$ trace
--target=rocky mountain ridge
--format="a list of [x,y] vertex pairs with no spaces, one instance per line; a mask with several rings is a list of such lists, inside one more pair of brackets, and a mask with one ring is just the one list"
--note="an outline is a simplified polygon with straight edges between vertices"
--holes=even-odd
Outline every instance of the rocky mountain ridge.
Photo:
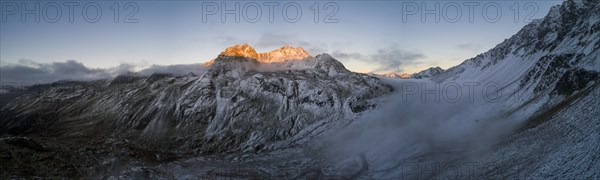
[[[123,75],[113,79],[90,82],[60,82],[36,87],[32,94],[27,94],[3,107],[0,111],[2,132],[12,134],[26,134],[42,132],[69,137],[93,133],[104,136],[117,136],[143,142],[151,142],[153,148],[168,147],[162,150],[181,150],[201,154],[220,152],[253,151],[282,148],[303,142],[323,130],[343,126],[362,113],[376,106],[371,100],[379,95],[392,91],[391,87],[370,76],[351,72],[331,56],[324,54],[290,62],[285,61],[273,66],[284,69],[268,69],[260,66],[256,60],[245,56],[227,56],[226,52],[217,57],[205,74],[198,76],[182,76],[178,77],[167,74],[156,74],[146,77]],[[254,54],[251,49],[243,48],[240,52]],[[51,102],[52,106],[39,106],[38,104]],[[294,69],[297,65],[303,68]]]
[[[278,49],[267,52],[261,53],[257,53],[254,48],[247,44],[240,45],[235,45],[227,48],[218,56],[239,57],[253,59],[260,63],[280,63],[289,60],[300,60],[305,59],[313,57],[302,48],[298,47],[284,46]],[[214,59],[204,64],[204,65],[208,67],[212,65],[216,59]]]
[[532,109],[546,110],[577,92],[597,81],[600,73],[600,20],[600,5],[597,1],[579,0],[567,0],[561,5],[554,6],[544,18],[535,20],[524,27],[516,34],[502,42],[492,49],[451,68],[432,79],[440,83],[455,82],[461,83],[468,82],[476,82],[482,84],[492,84],[496,85],[495,91],[503,93],[502,101],[507,101],[507,106],[517,109]]

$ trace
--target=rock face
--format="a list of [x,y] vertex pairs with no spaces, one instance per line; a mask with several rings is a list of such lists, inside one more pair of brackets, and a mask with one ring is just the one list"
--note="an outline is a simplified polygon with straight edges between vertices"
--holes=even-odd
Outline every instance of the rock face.
[[235,45],[231,47],[226,48],[221,54],[221,55],[235,57],[243,57],[255,59],[259,59],[259,56],[255,49],[253,48],[247,44],[242,44],[244,45]]
[[534,21],[522,28],[519,32],[490,50],[473,58],[469,59],[432,79],[439,82],[476,82],[482,84],[494,84],[501,93],[505,95],[506,100],[511,99],[510,106],[514,108],[537,107],[546,107],[541,110],[551,107],[576,92],[598,81],[600,70],[600,15],[600,5],[599,1],[575,0],[569,0],[560,5],[552,7],[546,17]]
[[[219,56],[224,56],[242,58],[246,58],[253,59],[261,63],[279,63],[284,62],[288,60],[301,60],[312,57],[304,49],[300,47],[296,47],[284,46],[278,49],[271,51],[263,53],[257,53],[256,50],[247,44],[241,45],[236,45],[226,48]],[[204,64],[206,66],[210,66],[214,63],[216,59],[214,59]]]
[[[292,61],[281,61],[283,57],[304,57],[306,52],[287,47],[264,54],[258,55],[250,46],[242,45],[228,48],[212,62],[206,73],[199,77],[193,76],[176,77],[166,74],[156,74],[149,77],[142,77],[127,75],[117,77],[113,79],[90,82],[60,82],[36,87],[33,93],[27,94],[9,103],[0,110],[0,132],[12,134],[49,134],[59,137],[117,137],[134,141],[150,149],[206,154],[233,152],[253,152],[283,148],[302,143],[328,129],[345,127],[354,118],[376,106],[372,99],[393,90],[390,86],[371,76],[350,72],[338,61],[325,54]],[[253,57],[263,57],[274,63],[261,63]]]
[[[414,123],[425,122],[423,130],[416,130],[414,134],[392,135],[398,132],[409,132],[422,126],[412,126],[407,123],[394,127],[389,123],[384,123],[384,129],[394,129],[388,133],[377,131],[364,136],[365,142],[339,149],[357,149],[354,154],[367,151],[368,172],[362,174],[361,179],[436,179],[482,177],[493,179],[509,178],[514,179],[562,179],[566,178],[593,179],[600,177],[600,170],[598,166],[600,123],[599,118],[600,94],[600,1],[568,0],[561,5],[552,8],[547,16],[542,19],[533,21],[513,36],[486,52],[447,70],[432,79],[437,85],[469,84],[475,87],[492,87],[481,91],[482,96],[476,95],[473,101],[465,103],[447,101],[427,103],[424,111],[414,116],[410,114],[419,110],[403,111],[391,117],[416,117]],[[407,141],[442,132],[448,130],[452,133],[440,135],[442,143],[435,143],[434,138],[417,141],[413,144],[404,145],[400,137],[409,137]],[[466,131],[471,124],[476,133],[449,139],[450,134]],[[433,121],[428,121],[427,114],[435,114],[436,109],[444,109],[440,118],[433,116]],[[496,138],[480,138],[502,130],[504,133]],[[361,136],[340,144],[360,143]],[[404,108],[418,107],[417,99]],[[357,167],[357,160],[346,160]],[[443,168],[449,164],[463,167]],[[389,143],[385,140],[388,136],[394,137]],[[459,107],[457,112],[450,112],[454,107]],[[344,156],[336,161],[344,162]],[[374,144],[370,139],[379,139]],[[414,80],[395,80],[409,82]],[[431,90],[421,88],[422,92]],[[338,165],[345,168],[350,165]],[[493,126],[500,123],[504,126]],[[364,134],[371,132],[365,129]],[[476,99],[484,100],[478,103]]]
[[296,48],[288,46],[287,46],[282,47],[282,48],[268,52],[259,54],[258,62],[262,62],[267,63],[278,62],[282,62],[286,60],[298,60],[308,58],[311,56],[302,48],[298,47]]
[[443,73],[444,71],[442,68],[438,67],[432,67],[427,69],[411,75],[410,77],[416,79],[429,79],[434,78],[439,75]]

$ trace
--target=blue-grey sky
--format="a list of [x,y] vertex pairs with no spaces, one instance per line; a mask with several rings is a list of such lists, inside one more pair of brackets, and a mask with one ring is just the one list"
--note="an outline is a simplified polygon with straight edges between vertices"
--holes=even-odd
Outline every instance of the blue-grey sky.
[[[531,20],[545,16],[552,5],[562,4],[561,0],[538,1],[366,1],[146,1],[130,3],[126,1],[92,1],[74,2],[52,1],[2,1],[0,8],[0,60],[3,65],[27,62],[47,63],[74,60],[86,66],[96,68],[109,68],[125,64],[146,67],[152,64],[164,65],[202,63],[215,57],[225,48],[235,44],[248,43],[260,52],[272,50],[284,45],[302,46],[312,54],[329,53],[340,60],[351,70],[361,72],[414,72],[433,66],[448,68],[489,49],[515,33]],[[96,16],[96,9],[101,9],[101,16]],[[221,12],[228,12],[223,22]],[[315,14],[319,15],[315,23]],[[239,22],[234,21],[239,16]],[[435,16],[439,17],[438,23]]]

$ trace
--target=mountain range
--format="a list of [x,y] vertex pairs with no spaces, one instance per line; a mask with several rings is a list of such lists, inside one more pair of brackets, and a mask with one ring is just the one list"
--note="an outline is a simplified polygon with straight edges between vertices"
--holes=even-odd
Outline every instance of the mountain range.
[[[545,17],[531,22],[514,35],[487,51],[446,70],[436,67],[410,75],[389,74],[384,77],[352,72],[329,54],[310,55],[303,48],[286,46],[266,53],[257,53],[255,49],[246,44],[228,47],[214,59],[202,65],[207,69],[203,74],[176,75],[157,73],[147,76],[125,74],[114,78],[91,81],[64,81],[28,87],[22,93],[0,106],[0,177],[25,176],[111,178],[173,178],[180,179],[213,178],[336,178],[349,179],[444,178],[458,170],[470,171],[461,177],[516,178],[534,179],[545,178],[599,178],[600,103],[600,2],[588,0],[567,0],[561,5],[553,7]],[[406,100],[411,83],[426,86],[478,85],[484,101],[463,99],[458,102],[423,102],[427,94]],[[436,169],[432,174],[406,176],[406,162],[418,162],[416,167],[429,163],[468,163],[474,160],[487,166]]]

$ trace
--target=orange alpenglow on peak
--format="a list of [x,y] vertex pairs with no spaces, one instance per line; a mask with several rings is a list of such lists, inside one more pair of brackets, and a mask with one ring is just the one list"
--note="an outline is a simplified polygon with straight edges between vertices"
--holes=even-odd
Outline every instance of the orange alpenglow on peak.
[[259,54],[259,61],[268,63],[275,62],[282,62],[288,60],[295,60],[304,59],[310,57],[310,56],[304,49],[300,47],[296,47],[296,48],[288,46],[285,46],[278,49],[268,52]]
[[253,48],[247,44],[242,44],[244,45],[236,45],[226,48],[225,51],[222,52],[221,55],[230,56],[246,57],[256,59],[260,58],[259,57],[258,53],[256,52],[254,48]]
[[[241,45],[235,45],[227,48],[219,55],[229,56],[233,56],[251,58],[256,60],[262,63],[267,63],[282,62],[288,60],[298,60],[303,59],[311,57],[309,53],[302,48],[298,47],[284,46],[278,49],[269,52],[263,53],[257,53],[256,50],[247,44]],[[204,64],[209,65],[213,63],[214,59]]]

